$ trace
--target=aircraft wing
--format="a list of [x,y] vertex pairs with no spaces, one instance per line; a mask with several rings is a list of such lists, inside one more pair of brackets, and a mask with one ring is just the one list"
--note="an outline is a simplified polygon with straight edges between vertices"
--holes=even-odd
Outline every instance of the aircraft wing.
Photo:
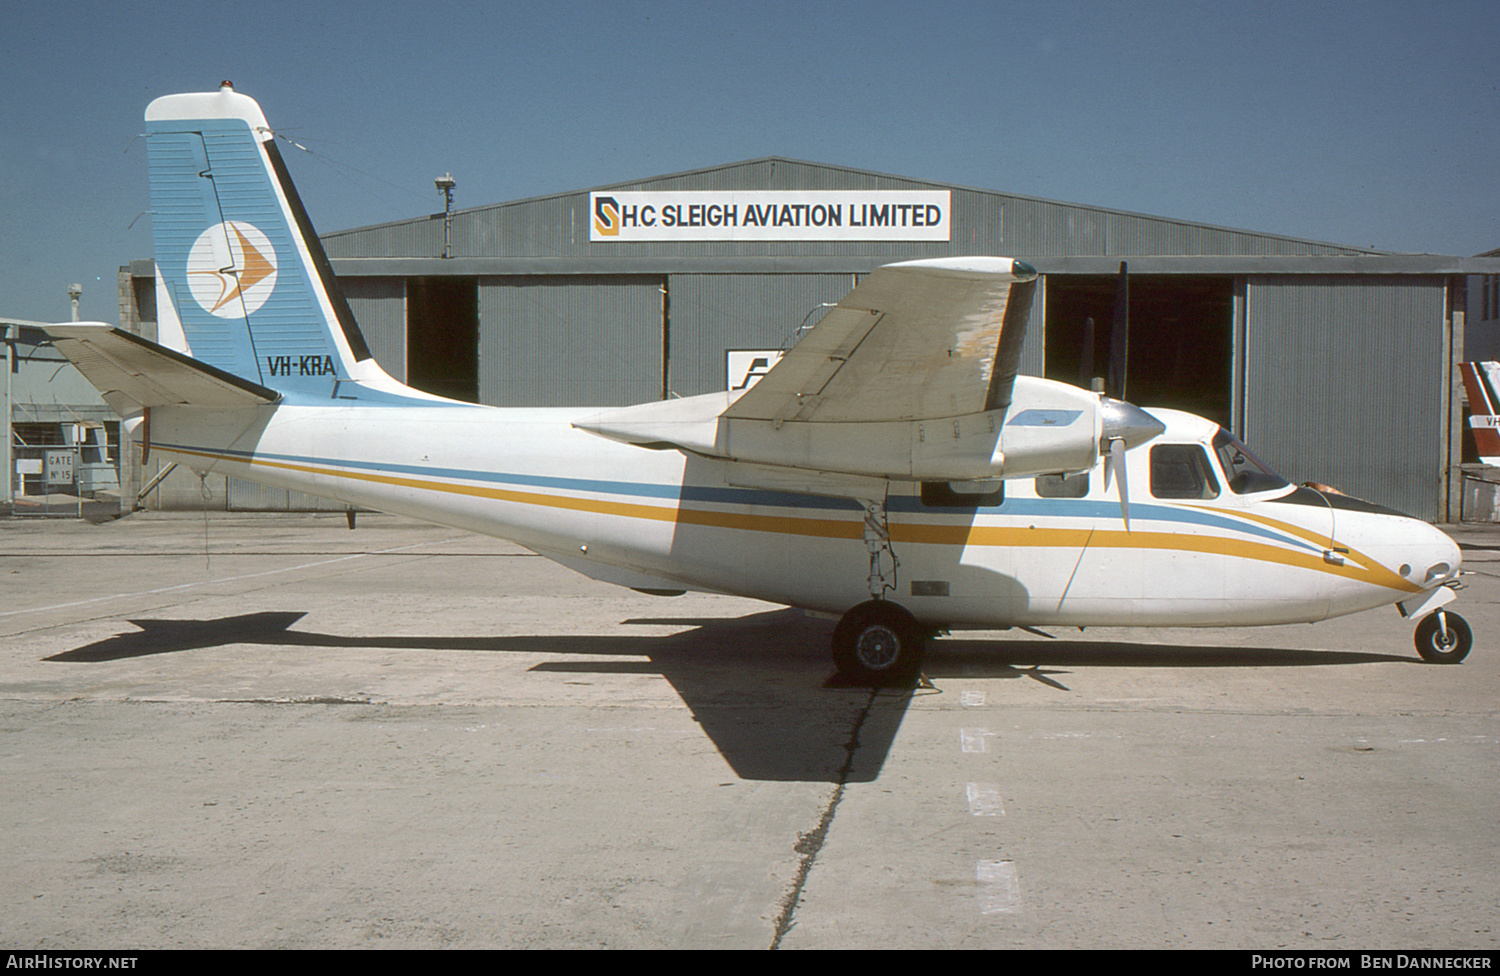
[[1024,338],[1036,271],[1022,262],[994,256],[902,262],[876,269],[840,302],[759,381],[724,412],[725,418],[788,422],[869,422],[941,419],[1008,407]]
[[45,326],[46,333],[52,338],[54,347],[67,358],[119,413],[132,404],[139,407],[188,405],[211,408],[237,408],[275,402],[281,396],[276,392],[104,323],[70,323]]
[[1097,457],[1100,432],[1099,396],[1039,380],[1020,381],[1016,376],[1037,272],[1023,262],[997,257],[962,257],[903,262],[876,269],[820,321],[750,389],[624,407],[577,420],[575,426],[609,438],[656,449],[670,448],[729,461],[861,478],[919,480],[978,480],[1087,469]]

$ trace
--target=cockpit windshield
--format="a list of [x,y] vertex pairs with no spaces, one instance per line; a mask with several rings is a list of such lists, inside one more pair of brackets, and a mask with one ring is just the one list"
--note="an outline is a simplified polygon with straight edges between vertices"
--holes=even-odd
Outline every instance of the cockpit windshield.
[[1231,491],[1237,494],[1244,494],[1271,490],[1288,486],[1288,482],[1262,462],[1241,442],[1227,431],[1220,429],[1213,441],[1213,446],[1226,475]]

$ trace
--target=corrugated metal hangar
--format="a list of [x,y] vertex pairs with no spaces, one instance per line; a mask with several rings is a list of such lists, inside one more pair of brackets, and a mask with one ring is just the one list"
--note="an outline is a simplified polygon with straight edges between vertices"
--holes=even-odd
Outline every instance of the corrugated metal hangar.
[[[322,241],[371,350],[391,375],[430,392],[493,405],[619,405],[726,389],[763,353],[783,348],[875,266],[908,258],[985,253],[1021,257],[1042,271],[1023,360],[1024,371],[1088,385],[1084,338],[1093,319],[1097,363],[1105,362],[1121,263],[1128,264],[1129,353],[1123,396],[1140,406],[1179,406],[1227,425],[1289,479],[1326,482],[1360,497],[1430,520],[1459,519],[1462,391],[1455,364],[1463,358],[1464,276],[1499,271],[1496,259],[1391,254],[773,157],[327,234]],[[150,336],[154,317],[150,261],[133,264],[121,307]],[[232,483],[218,489],[229,508],[296,506],[299,500],[266,497],[266,489]]]

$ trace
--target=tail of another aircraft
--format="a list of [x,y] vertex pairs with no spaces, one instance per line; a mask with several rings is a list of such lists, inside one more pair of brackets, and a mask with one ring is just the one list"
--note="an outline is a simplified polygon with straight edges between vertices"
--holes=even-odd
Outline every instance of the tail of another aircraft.
[[357,395],[358,386],[340,388],[340,384],[364,380],[394,384],[376,365],[337,286],[328,261],[293,186],[264,116],[255,100],[239,94],[226,82],[218,92],[165,96],[150,103],[146,115],[161,344],[232,375],[289,396],[329,397]]
[[1500,466],[1500,397],[1496,393],[1500,388],[1500,362],[1463,362],[1460,366],[1471,415],[1469,421],[1481,461],[1486,464]]

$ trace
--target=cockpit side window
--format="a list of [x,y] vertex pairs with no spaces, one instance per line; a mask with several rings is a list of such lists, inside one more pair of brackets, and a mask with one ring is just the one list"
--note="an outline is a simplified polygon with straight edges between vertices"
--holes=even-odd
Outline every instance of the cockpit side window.
[[1165,499],[1204,499],[1218,497],[1220,490],[1205,450],[1198,444],[1157,444],[1150,449],[1150,490],[1153,497]]
[[1238,495],[1287,487],[1289,483],[1257,458],[1244,444],[1224,430],[1220,430],[1213,440],[1213,447],[1227,478],[1230,490]]

